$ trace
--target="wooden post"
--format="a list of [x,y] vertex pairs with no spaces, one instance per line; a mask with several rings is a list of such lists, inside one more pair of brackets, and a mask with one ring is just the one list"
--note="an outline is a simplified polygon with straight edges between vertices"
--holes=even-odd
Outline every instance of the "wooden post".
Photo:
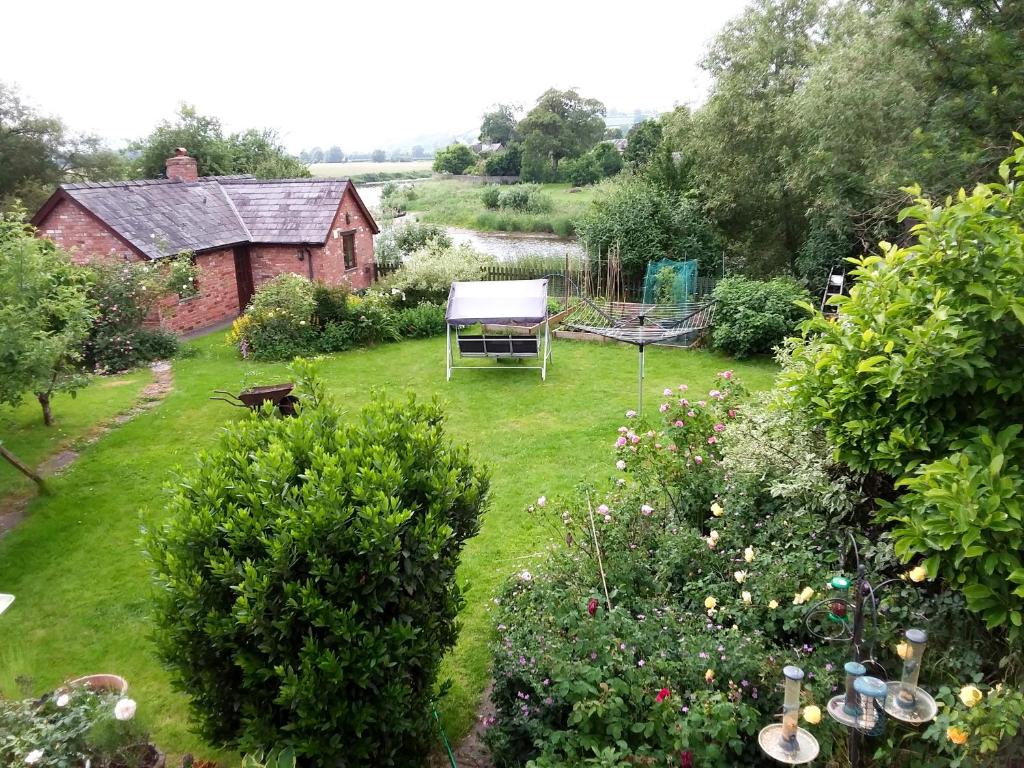
[[46,494],[47,490],[43,478],[34,471],[7,449],[4,446],[0,441],[0,455],[12,465],[20,472],[35,482],[41,491]]

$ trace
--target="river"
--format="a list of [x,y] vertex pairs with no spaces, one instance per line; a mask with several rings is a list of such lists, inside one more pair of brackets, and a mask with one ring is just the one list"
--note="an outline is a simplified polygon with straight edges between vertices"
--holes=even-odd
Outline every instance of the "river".
[[[514,260],[519,257],[528,256],[556,257],[564,258],[567,253],[572,257],[583,256],[583,250],[576,238],[562,238],[552,234],[511,232],[487,232],[454,227],[444,227],[455,244],[466,243],[479,252],[492,255],[500,261]],[[368,207],[375,210],[379,209],[383,183],[366,183],[358,186],[360,196]],[[415,220],[415,213],[410,213],[407,218]],[[402,226],[402,219],[398,219],[395,226]]]

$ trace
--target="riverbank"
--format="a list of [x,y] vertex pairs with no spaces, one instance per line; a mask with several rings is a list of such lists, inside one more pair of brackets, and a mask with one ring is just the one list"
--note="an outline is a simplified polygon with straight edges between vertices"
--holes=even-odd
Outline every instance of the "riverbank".
[[594,188],[590,187],[572,192],[569,184],[545,184],[541,186],[553,204],[551,212],[533,213],[487,209],[481,199],[482,185],[452,180],[435,180],[415,183],[414,196],[406,200],[406,208],[415,212],[419,221],[486,232],[508,232],[549,233],[569,238],[575,234],[573,223],[586,209],[594,196]]

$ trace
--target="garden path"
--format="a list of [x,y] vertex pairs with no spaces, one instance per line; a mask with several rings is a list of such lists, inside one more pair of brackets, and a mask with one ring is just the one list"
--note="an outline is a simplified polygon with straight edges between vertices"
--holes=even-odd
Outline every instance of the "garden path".
[[[155,407],[173,390],[173,373],[170,361],[157,361],[152,364],[153,381],[142,390],[137,401],[128,409],[107,420],[96,425],[85,439],[73,448],[66,448],[54,454],[39,464],[35,471],[44,479],[59,474],[78,459],[81,449],[95,443],[113,429],[126,423],[138,415]],[[32,495],[27,493],[16,493],[0,499],[0,539],[21,522]]]

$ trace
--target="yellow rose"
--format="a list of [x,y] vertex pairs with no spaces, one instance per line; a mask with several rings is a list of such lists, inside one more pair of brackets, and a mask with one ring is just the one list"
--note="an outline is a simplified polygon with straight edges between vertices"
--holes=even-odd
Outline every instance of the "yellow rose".
[[969,708],[973,707],[983,699],[983,694],[978,688],[973,685],[967,685],[962,687],[959,693],[960,700]]
[[818,724],[821,720],[822,714],[820,708],[815,705],[809,705],[803,709],[803,719],[808,723],[813,725]]
[[946,731],[947,738],[955,744],[962,745],[967,741],[969,734],[964,730],[955,726],[950,726]]
[[912,653],[912,650],[909,644],[905,642],[900,642],[896,647],[896,652],[899,657],[904,660],[908,659]]
[[711,684],[714,680],[715,676],[715,673],[713,669],[708,669],[705,673],[705,680],[707,684]]
[[713,596],[708,596],[704,602],[705,608],[708,610],[713,610],[717,605],[717,601]]
[[751,563],[754,559],[755,555],[754,550],[750,545],[744,551],[744,558],[747,563]]
[[738,570],[734,572],[734,577],[738,584],[743,584],[747,577],[747,572],[743,570]]
[[744,604],[749,605],[752,603],[752,594],[748,591],[743,591],[741,596]]
[[716,500],[711,506],[711,511],[714,516],[719,517],[723,516],[724,512],[724,509]]
[[907,573],[908,578],[915,583],[919,583],[923,581],[927,578],[927,570],[921,566],[916,566]]
[[773,599],[768,603],[768,605],[769,609],[774,610],[778,608],[779,604],[777,600]]
[[793,604],[798,605],[805,603],[811,599],[815,595],[814,590],[810,587],[804,587],[802,591],[794,597]]

